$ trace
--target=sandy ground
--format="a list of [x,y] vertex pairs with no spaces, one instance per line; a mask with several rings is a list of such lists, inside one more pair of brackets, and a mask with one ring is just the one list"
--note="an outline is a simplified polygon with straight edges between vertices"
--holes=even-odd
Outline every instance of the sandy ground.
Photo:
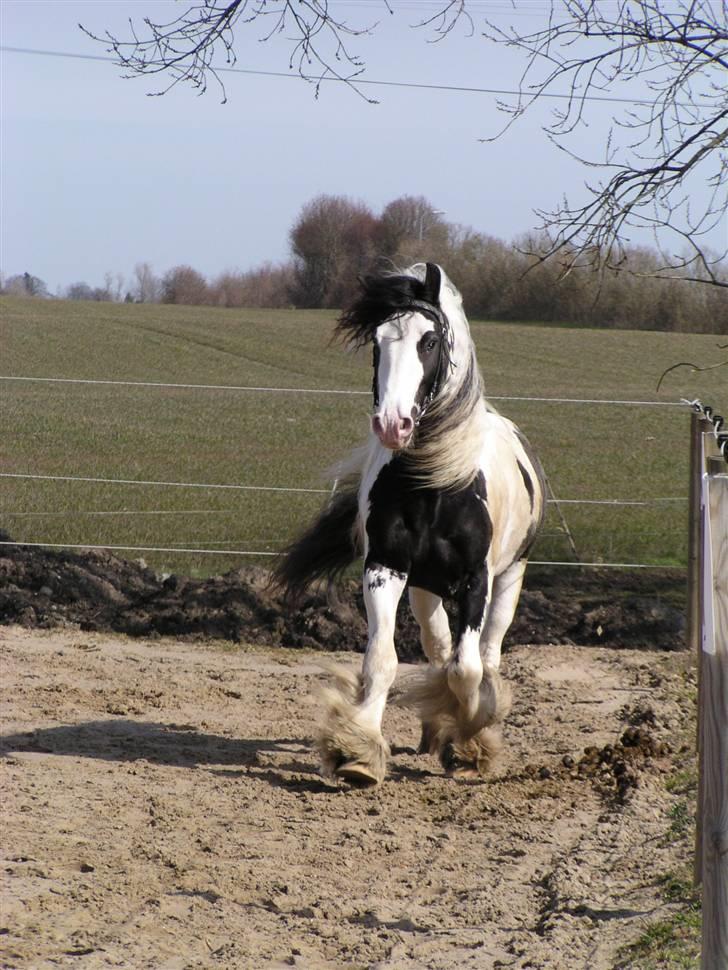
[[[12,627],[0,629],[3,700],[2,790],[3,882],[0,965],[9,968],[280,968],[550,968],[562,970],[613,968],[619,947],[639,936],[646,924],[670,912],[659,889],[660,876],[685,863],[686,847],[666,838],[673,797],[663,783],[690,731],[692,682],[688,655],[559,646],[514,648],[502,667],[514,688],[514,710],[507,726],[507,751],[500,768],[487,783],[462,782],[446,777],[434,759],[414,754],[420,730],[409,711],[389,709],[385,726],[394,748],[388,778],[378,789],[352,790],[321,778],[310,741],[319,713],[311,692],[321,677],[314,652],[138,640],[77,632],[45,633]],[[650,745],[629,764],[630,783],[620,799],[614,783],[622,770],[583,749],[616,744],[631,723],[650,733]],[[361,658],[342,654],[344,665]]]

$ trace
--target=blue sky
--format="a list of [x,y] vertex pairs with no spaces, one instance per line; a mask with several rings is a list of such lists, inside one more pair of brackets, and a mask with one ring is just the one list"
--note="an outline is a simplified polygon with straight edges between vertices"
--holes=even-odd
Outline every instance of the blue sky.
[[[119,68],[110,63],[4,52],[2,56],[2,242],[0,268],[6,277],[27,270],[44,279],[52,291],[78,280],[100,285],[107,270],[130,277],[136,262],[148,261],[157,273],[186,262],[208,275],[288,257],[287,231],[303,204],[318,193],[344,194],[367,202],[375,211],[402,194],[424,195],[451,220],[508,240],[538,224],[533,209],[554,207],[565,193],[576,194],[587,173],[548,142],[538,126],[548,118],[546,105],[493,144],[480,142],[503,126],[493,95],[389,88],[374,88],[381,103],[371,106],[342,85],[325,84],[317,101],[312,87],[297,79],[226,75],[228,102],[222,105],[214,83],[202,98],[183,86],[158,99],[145,94],[157,88],[151,79],[123,80]],[[381,22],[373,37],[356,38],[351,46],[367,60],[367,78],[505,88],[515,87],[522,65],[517,56],[484,40],[460,27],[439,43],[430,43],[432,31],[410,27],[435,7],[433,0],[399,0],[391,17],[382,0],[340,0],[332,5],[352,23]],[[78,30],[79,21],[94,31],[124,31],[128,18],[170,19],[189,4],[157,0],[51,0],[1,0],[2,45],[99,56],[105,51]],[[264,44],[241,29],[236,47],[239,67],[286,72],[290,45],[281,37]],[[594,104],[590,126],[576,133],[573,147],[584,150],[601,145],[613,108]],[[494,0],[487,5],[491,19],[529,26],[545,7],[533,1],[531,15]],[[479,17],[487,4],[471,4]]]

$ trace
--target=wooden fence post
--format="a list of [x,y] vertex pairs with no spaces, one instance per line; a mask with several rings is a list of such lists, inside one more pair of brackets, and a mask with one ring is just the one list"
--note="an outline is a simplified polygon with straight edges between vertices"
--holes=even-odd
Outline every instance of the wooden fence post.
[[688,583],[686,640],[688,648],[693,651],[699,660],[701,621],[700,610],[701,497],[704,462],[703,435],[710,427],[708,421],[699,413],[692,410],[690,430],[689,501],[687,582]]
[[[687,589],[687,610],[686,639],[688,648],[693,652],[697,668],[697,701],[696,742],[699,780],[703,775],[703,743],[702,739],[703,719],[702,688],[702,577],[703,573],[704,517],[702,508],[703,496],[703,476],[705,469],[705,446],[710,425],[700,412],[693,411],[691,415],[690,436]],[[698,784],[693,877],[695,886],[699,886],[702,879],[703,864],[702,859],[702,785]]]
[[700,697],[702,725],[700,737],[701,750],[700,805],[702,828],[702,970],[726,970],[728,966],[728,473],[724,459],[708,458],[704,515],[703,632],[701,651],[702,668]]

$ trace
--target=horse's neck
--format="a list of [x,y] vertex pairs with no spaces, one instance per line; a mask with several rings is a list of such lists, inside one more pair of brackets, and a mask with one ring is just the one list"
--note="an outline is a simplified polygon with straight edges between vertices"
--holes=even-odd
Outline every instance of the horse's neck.
[[481,379],[474,356],[463,367],[463,376],[461,382],[446,387],[442,398],[434,404],[426,416],[414,446],[407,454],[415,478],[430,487],[445,489],[460,488],[470,483],[477,472],[486,434],[487,414]]

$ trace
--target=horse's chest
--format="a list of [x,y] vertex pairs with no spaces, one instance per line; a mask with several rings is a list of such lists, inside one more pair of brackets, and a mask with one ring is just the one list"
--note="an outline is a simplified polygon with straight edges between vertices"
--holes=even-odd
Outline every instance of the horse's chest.
[[468,487],[452,492],[413,487],[403,472],[399,461],[395,458],[381,470],[370,491],[366,527],[368,543],[367,563],[383,565],[407,575],[411,585],[420,586],[442,595],[453,593],[467,576],[480,570],[486,558],[491,534],[490,522],[484,501],[485,487],[481,475]]

